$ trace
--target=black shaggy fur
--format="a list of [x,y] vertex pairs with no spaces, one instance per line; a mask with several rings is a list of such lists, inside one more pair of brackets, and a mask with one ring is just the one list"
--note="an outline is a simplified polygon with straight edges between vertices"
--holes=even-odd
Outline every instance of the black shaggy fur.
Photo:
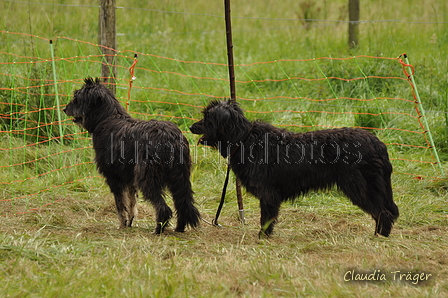
[[188,142],[176,125],[171,122],[153,120],[145,121],[132,118],[114,97],[113,93],[96,79],[87,78],[83,87],[75,92],[73,100],[63,109],[66,114],[74,117],[73,121],[83,127],[91,134],[96,155],[95,160],[99,172],[103,174],[114,196],[119,220],[121,228],[130,227],[134,218],[137,214],[136,197],[136,191],[140,190],[146,200],[151,202],[156,211],[156,235],[162,232],[172,216],[172,211],[163,198],[163,190],[166,186],[172,194],[175,208],[177,213],[177,222],[176,231],[184,232],[186,226],[197,227],[199,223],[199,213],[194,203],[190,180],[191,161]]
[[386,147],[376,136],[362,129],[345,128],[324,130],[302,133],[294,133],[259,121],[250,122],[244,115],[238,104],[231,101],[213,101],[203,111],[203,119],[193,124],[189,129],[195,134],[203,135],[198,142],[217,148],[223,157],[230,157],[230,166],[245,188],[260,200],[261,216],[261,227],[260,236],[264,234],[269,236],[272,232],[282,202],[303,195],[312,190],[327,189],[335,185],[356,205],[372,216],[376,223],[375,234],[388,236],[400,212],[393,200],[391,181],[392,166],[389,160]]

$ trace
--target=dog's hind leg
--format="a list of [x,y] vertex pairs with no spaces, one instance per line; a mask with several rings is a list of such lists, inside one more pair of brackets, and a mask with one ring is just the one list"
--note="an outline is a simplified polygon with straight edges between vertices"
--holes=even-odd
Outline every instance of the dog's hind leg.
[[362,170],[351,171],[350,174],[341,175],[338,181],[338,186],[350,200],[364,211],[372,216],[375,221],[375,235],[380,234],[387,237],[390,233],[394,220],[392,215],[388,210],[385,204],[385,186],[381,170],[372,163],[370,163],[368,167]]
[[172,211],[165,201],[163,197],[163,191],[162,193],[163,185],[160,180],[161,178],[154,175],[150,175],[146,173],[145,177],[137,181],[138,187],[141,191],[145,200],[150,201],[155,209],[156,213],[156,227],[153,234],[161,234],[166,226],[168,225],[170,220],[172,216]]
[[260,219],[261,229],[259,233],[259,238],[268,237],[272,234],[275,223],[276,223],[280,208],[281,203],[282,201],[280,197],[274,196],[259,196],[260,202],[261,215]]
[[[337,182],[339,188],[351,201],[355,205],[359,207],[364,211],[372,216],[376,223],[375,233],[377,232],[380,215],[383,209],[382,197],[378,194],[375,183],[375,176],[365,175],[365,173],[358,170],[353,170],[351,171],[340,175]],[[367,171],[372,170],[370,167]]]

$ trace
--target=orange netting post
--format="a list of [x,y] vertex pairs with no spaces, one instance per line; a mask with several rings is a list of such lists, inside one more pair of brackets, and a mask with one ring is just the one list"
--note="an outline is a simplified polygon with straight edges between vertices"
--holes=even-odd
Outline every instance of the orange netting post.
[[128,95],[128,99],[126,103],[126,111],[129,111],[130,99],[131,91],[133,83],[133,82],[136,78],[134,74],[135,72],[135,67],[138,61],[138,56],[139,55],[135,54],[133,64],[130,66],[129,71],[130,75],[129,84]]
[[[428,137],[429,146],[431,147],[433,151],[434,157],[438,166],[442,176],[444,176],[444,171],[438,155],[438,153],[433,140],[432,134],[429,127],[425,113],[418,91],[413,75],[414,75],[414,67],[410,64],[406,53],[399,56],[399,61],[402,65],[404,73],[408,80],[412,88],[417,112],[419,115],[419,121],[422,128],[424,132]],[[402,56],[406,62],[405,64],[401,58]],[[410,71],[410,74],[407,70],[407,67]],[[420,122],[422,119],[423,123]]]

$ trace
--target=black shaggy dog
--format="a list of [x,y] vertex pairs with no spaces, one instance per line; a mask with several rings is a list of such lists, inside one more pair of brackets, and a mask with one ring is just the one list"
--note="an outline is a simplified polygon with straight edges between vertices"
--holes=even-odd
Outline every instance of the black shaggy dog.
[[199,143],[217,148],[222,156],[230,158],[230,166],[245,188],[260,200],[261,216],[261,234],[271,235],[282,202],[304,194],[311,190],[327,189],[335,185],[356,205],[372,216],[376,223],[375,234],[388,236],[400,212],[393,200],[391,181],[392,166],[389,160],[386,146],[374,135],[364,130],[347,128],[323,130],[304,133],[293,133],[259,121],[250,122],[244,115],[238,104],[230,101],[212,101],[203,111],[203,119],[193,124],[189,129],[195,134],[204,135],[199,139]]
[[175,208],[177,213],[177,222],[176,231],[183,232],[186,226],[197,227],[199,223],[199,213],[194,203],[190,180],[191,161],[188,142],[176,125],[171,122],[153,120],[145,121],[132,118],[118,102],[111,91],[97,79],[86,78],[84,87],[74,92],[74,99],[63,109],[66,114],[74,117],[73,121],[83,127],[91,134],[96,155],[95,160],[99,172],[104,175],[114,197],[118,216],[121,228],[130,227],[134,218],[137,214],[136,199],[136,191],[140,190],[146,200],[150,201],[156,210],[156,219],[157,223],[154,233],[161,234],[172,216],[172,211],[163,198],[163,190],[166,186],[172,194]]

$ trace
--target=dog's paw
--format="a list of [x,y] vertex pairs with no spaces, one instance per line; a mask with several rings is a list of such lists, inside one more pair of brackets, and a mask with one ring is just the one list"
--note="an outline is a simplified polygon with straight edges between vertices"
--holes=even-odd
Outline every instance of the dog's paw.
[[268,239],[270,236],[271,235],[265,232],[267,231],[261,230],[260,230],[258,234],[259,239]]
[[152,234],[157,235],[161,235],[163,231],[163,230],[158,227],[156,227],[152,233]]
[[159,222],[155,228],[153,234],[158,235],[162,234],[163,233],[165,228],[167,224],[167,222],[164,223],[160,222]]

